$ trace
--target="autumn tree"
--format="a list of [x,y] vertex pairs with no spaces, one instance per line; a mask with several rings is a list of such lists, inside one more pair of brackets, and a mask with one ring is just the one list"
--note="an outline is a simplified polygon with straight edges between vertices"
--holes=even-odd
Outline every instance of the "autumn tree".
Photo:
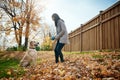
[[40,28],[42,28],[41,32],[42,30],[43,39],[43,43],[42,41],[41,48],[44,50],[52,50],[53,46],[53,42],[55,42],[51,40],[51,36],[55,35],[55,30],[53,26],[50,26],[46,23],[45,22],[43,27]]
[[[6,36],[9,32],[10,31],[9,28],[9,24],[5,22],[10,19],[7,18],[7,17],[5,12],[1,9],[0,10],[0,44],[1,42],[0,46],[0,50],[5,50],[5,49],[7,45],[8,39],[7,41],[7,36]],[[6,19],[5,20],[5,18],[6,18]]]
[[28,41],[30,33],[30,28],[34,30],[36,30],[35,27],[36,26],[40,26],[39,23],[40,18],[37,13],[35,9],[35,4],[34,0],[26,0],[26,11],[25,9],[26,17],[26,25],[25,38],[25,46],[27,49],[28,43]]
[[1,0],[0,3],[0,8],[4,10],[6,12],[10,19],[10,21],[8,21],[8,22],[12,21],[11,22],[13,26],[12,25],[9,29],[8,27],[8,30],[11,30],[11,28],[14,28],[15,38],[18,45],[21,46],[22,42],[23,33],[25,36],[25,42],[24,44],[27,49],[29,35],[30,33],[30,29],[34,29],[35,26],[39,26],[39,21],[40,19],[36,11],[35,10],[35,4],[34,0],[28,0],[30,1],[26,0],[25,1],[23,0]]
[[16,42],[17,42],[19,46],[21,46],[22,40],[22,28],[24,23],[24,19],[22,17],[23,12],[24,14],[24,10],[25,6],[23,5],[25,5],[23,0],[1,0],[0,3],[0,8],[4,10],[5,12],[9,17],[12,24],[12,26],[7,30],[11,30],[11,28],[14,28]]
[[[2,16],[1,11],[0,9],[0,39],[2,36],[1,31],[2,29],[1,20]],[[0,46],[0,52],[2,49],[1,44]],[[0,41],[1,43],[1,38]]]
[[[2,23],[1,22],[3,21],[1,21],[3,14],[1,14],[1,13],[2,12],[0,8],[0,31],[2,30]],[[1,34],[0,33],[0,35],[1,35]]]

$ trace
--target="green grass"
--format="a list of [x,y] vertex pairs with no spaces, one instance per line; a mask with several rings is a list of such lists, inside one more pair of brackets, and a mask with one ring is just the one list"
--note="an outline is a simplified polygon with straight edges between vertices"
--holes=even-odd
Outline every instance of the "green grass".
[[96,58],[103,59],[105,56],[98,54],[95,53],[97,52],[64,52],[62,53],[69,54],[79,54],[83,55],[86,54],[90,54],[93,58],[98,59]]
[[0,78],[7,77],[5,78],[14,77],[18,77],[23,75],[25,71],[24,72],[23,68],[19,67],[19,60],[12,58],[9,58],[5,59],[0,59]]
[[96,52],[64,52],[62,53],[69,54],[94,54]]
[[105,57],[99,54],[93,54],[92,57],[96,59],[99,58],[99,59],[103,59]]

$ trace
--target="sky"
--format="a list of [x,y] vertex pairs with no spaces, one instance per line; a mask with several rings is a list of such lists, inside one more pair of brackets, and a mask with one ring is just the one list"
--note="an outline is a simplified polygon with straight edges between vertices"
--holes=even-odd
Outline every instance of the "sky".
[[[43,0],[41,1],[43,2],[38,2],[42,0],[38,0],[37,0],[39,5],[40,3],[44,8],[43,12],[42,13],[43,21],[47,23],[48,24],[50,28],[55,28],[54,26],[54,22],[53,22],[51,17],[53,13],[57,13],[65,22],[68,32],[69,33],[80,27],[80,25],[85,23],[97,15],[98,15],[100,10],[104,10],[111,6],[119,0]],[[39,11],[39,8],[38,9]]]
[[51,18],[51,16],[53,13],[57,13],[60,17],[61,18],[65,21],[65,24],[69,33],[72,31],[73,31],[77,28],[81,26],[80,25],[85,23],[94,17],[99,14],[99,11],[104,10],[111,6],[119,0],[44,0],[42,1],[46,1],[45,11],[44,9],[43,14],[43,16],[45,20],[45,22],[49,24],[50,27],[54,25],[54,23]]

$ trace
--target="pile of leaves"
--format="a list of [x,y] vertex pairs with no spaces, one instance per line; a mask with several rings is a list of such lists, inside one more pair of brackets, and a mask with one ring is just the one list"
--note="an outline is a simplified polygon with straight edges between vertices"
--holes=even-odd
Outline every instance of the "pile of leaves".
[[93,77],[93,79],[95,79],[102,80],[100,79],[107,80],[120,80],[120,52],[111,52],[107,53],[109,52],[103,52],[105,53],[101,53],[97,54],[99,53],[92,55],[94,57],[88,62],[90,63],[86,64],[86,68],[89,68],[91,71],[91,73]]
[[24,68],[25,74],[21,76],[17,77],[16,76],[9,78],[3,78],[0,80],[13,80],[11,79],[20,80],[120,80],[120,52],[103,52],[99,53],[81,54],[73,54],[75,53],[69,54],[64,54],[65,58],[65,62],[61,63],[61,62],[57,64],[54,61],[54,53],[52,52],[40,52],[38,57],[38,65],[35,67],[30,67]]

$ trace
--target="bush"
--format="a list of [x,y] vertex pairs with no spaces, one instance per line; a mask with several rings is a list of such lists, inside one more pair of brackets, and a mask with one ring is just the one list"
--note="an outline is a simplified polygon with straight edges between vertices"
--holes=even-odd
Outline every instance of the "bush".
[[[17,47],[13,46],[14,47],[9,47],[5,50],[8,51],[25,51],[26,50],[25,46],[21,46]],[[40,47],[38,45],[36,48],[37,51],[40,51]],[[45,48],[48,49],[48,48],[49,47]]]
[[14,47],[9,47],[5,50],[10,51],[17,51],[17,47],[13,46]]
[[48,51],[52,50],[51,46],[49,45],[45,45],[41,47],[40,50],[44,51]]
[[18,48],[17,46],[17,51],[25,51],[26,50],[25,46],[19,46]]
[[5,50],[8,51],[25,51],[26,50],[24,46],[18,46],[20,47],[12,46],[14,47],[9,47]]

